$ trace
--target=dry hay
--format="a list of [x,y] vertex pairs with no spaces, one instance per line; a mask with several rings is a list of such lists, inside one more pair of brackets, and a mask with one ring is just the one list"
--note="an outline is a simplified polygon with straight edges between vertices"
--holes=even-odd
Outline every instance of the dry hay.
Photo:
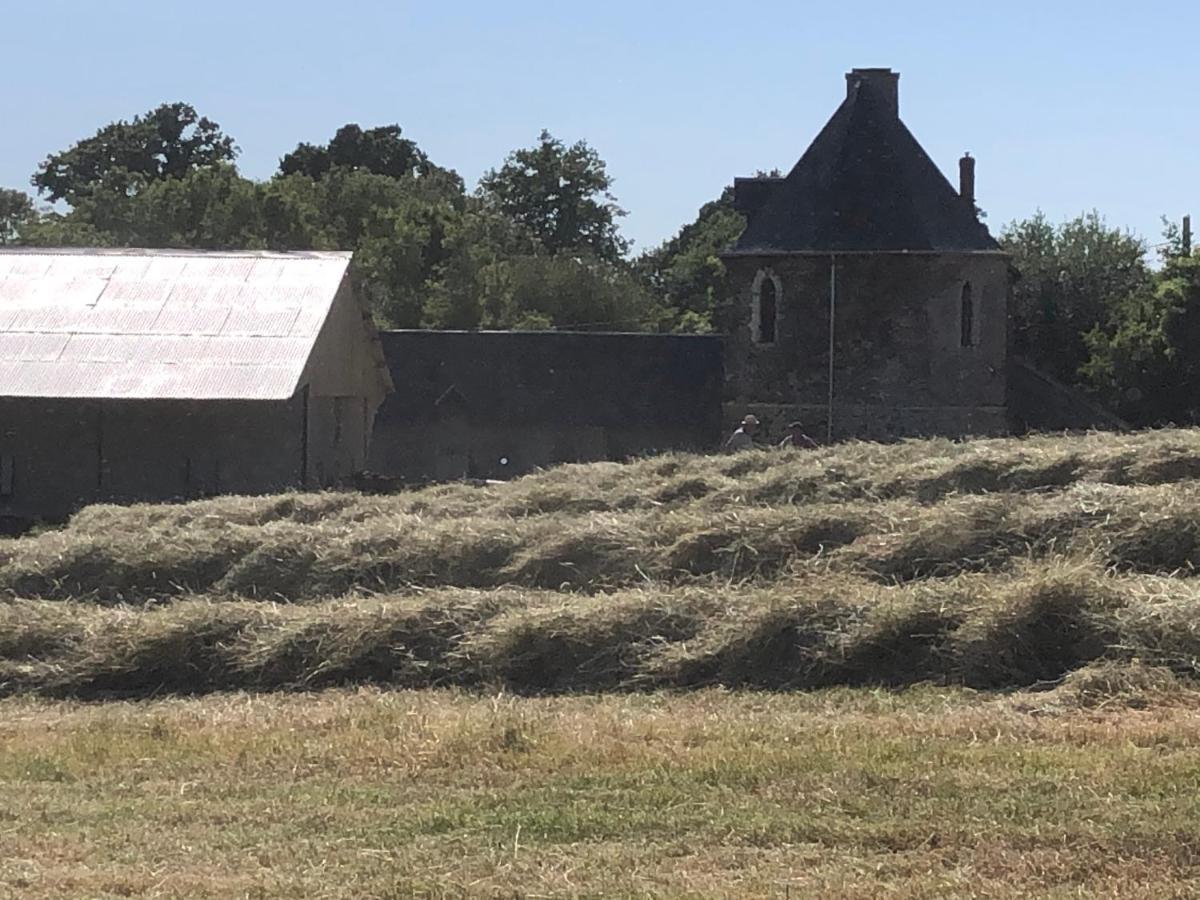
[[295,689],[365,681],[409,686],[498,684],[519,691],[619,690],[711,684],[777,689],[853,684],[899,686],[927,681],[1003,689],[1054,685],[1084,666],[1137,659],[1187,680],[1200,674],[1200,599],[1192,576],[1200,560],[1200,431],[1167,431],[1138,434],[846,445],[809,452],[756,451],[732,457],[673,454],[619,463],[564,466],[501,485],[442,485],[386,496],[341,492],[88,508],[64,526],[0,543],[0,689],[97,696],[237,689]]

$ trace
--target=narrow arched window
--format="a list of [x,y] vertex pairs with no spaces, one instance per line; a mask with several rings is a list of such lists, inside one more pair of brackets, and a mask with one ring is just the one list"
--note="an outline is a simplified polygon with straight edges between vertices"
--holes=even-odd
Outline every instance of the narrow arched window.
[[771,270],[760,270],[757,274],[753,285],[751,319],[751,334],[754,342],[760,344],[773,344],[776,340],[781,290],[781,281]]
[[961,297],[960,326],[960,347],[971,347],[975,345],[974,324],[974,313],[973,290],[970,281],[963,285]]
[[760,323],[758,339],[760,343],[774,343],[775,339],[777,308],[777,292],[773,280],[769,279],[764,282],[760,295]]

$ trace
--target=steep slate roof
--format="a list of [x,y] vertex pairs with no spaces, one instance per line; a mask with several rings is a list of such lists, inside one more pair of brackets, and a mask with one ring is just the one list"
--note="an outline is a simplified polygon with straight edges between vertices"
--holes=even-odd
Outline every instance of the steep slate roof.
[[756,210],[749,211],[747,228],[730,255],[799,252],[914,251],[999,251],[999,246],[976,217],[973,201],[962,199],[898,117],[895,73],[885,70],[855,70],[848,75],[847,97],[786,178],[773,184],[767,179],[755,179],[747,192]]
[[346,273],[351,253],[277,253],[120,250],[0,250],[0,397],[285,400],[293,395]]

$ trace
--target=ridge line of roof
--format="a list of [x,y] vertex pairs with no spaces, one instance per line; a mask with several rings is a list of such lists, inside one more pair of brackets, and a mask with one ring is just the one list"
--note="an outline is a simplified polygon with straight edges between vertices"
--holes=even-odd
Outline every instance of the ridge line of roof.
[[354,251],[306,250],[280,251],[268,250],[210,250],[183,248],[99,248],[63,247],[0,247],[0,255],[101,256],[124,257],[174,257],[242,258],[265,259],[351,259]]

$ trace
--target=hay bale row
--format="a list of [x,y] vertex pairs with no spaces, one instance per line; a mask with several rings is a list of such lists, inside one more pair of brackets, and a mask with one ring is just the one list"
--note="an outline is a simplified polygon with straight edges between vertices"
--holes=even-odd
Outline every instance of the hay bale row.
[[849,576],[799,579],[765,588],[733,592],[707,588],[636,590],[569,600],[554,592],[436,591],[404,597],[340,600],[309,606],[194,600],[145,609],[14,600],[0,608],[0,632],[20,623],[19,634],[0,643],[0,692],[88,698],[238,690],[304,689],[369,682],[410,688],[435,686],[494,687],[526,693],[718,686],[760,689],[809,689],[841,685],[902,686],[926,681],[992,690],[1052,685],[1079,668],[1099,662],[1139,660],[1189,678],[1200,677],[1200,630],[1190,624],[1200,618],[1200,588],[1184,580],[1108,574],[1097,568],[1058,561],[1028,565],[1016,576],[968,575],[905,587],[888,587]]
[[619,512],[564,513],[517,519],[482,514],[430,520],[413,513],[383,513],[363,519],[275,519],[262,525],[160,524],[137,533],[111,528],[80,533],[78,526],[9,543],[7,558],[0,567],[0,591],[8,596],[107,603],[140,602],[202,593],[216,597],[290,602],[427,587],[491,588],[508,585],[595,593],[650,583],[667,586],[696,581],[763,584],[803,570],[863,574],[886,583],[905,583],[971,572],[1003,572],[1019,561],[1063,554],[1094,558],[1123,571],[1150,574],[1192,573],[1200,566],[1200,481],[1156,486],[1080,484],[1052,493],[954,495],[932,505],[909,500],[708,508],[692,504]]

